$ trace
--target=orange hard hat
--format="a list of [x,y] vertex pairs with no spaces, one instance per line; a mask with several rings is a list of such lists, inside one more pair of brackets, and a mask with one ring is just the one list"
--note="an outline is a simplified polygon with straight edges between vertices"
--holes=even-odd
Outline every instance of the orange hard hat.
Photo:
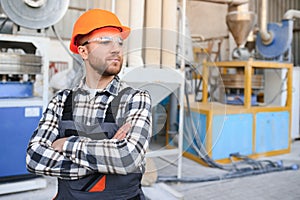
[[76,37],[79,35],[83,35],[87,34],[96,29],[102,28],[105,27],[114,27],[119,28],[122,33],[121,35],[123,39],[127,38],[130,32],[130,28],[122,25],[121,24],[118,18],[115,14],[111,12],[106,10],[96,9],[91,9],[81,15],[74,24],[72,36],[70,44],[70,49],[73,53],[78,54],[78,46],[76,43]]

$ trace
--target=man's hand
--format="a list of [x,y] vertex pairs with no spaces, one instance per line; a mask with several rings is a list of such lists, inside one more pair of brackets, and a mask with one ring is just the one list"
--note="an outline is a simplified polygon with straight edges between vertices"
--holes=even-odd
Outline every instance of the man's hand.
[[124,125],[120,127],[112,139],[116,139],[121,140],[125,138],[127,133],[128,133],[131,127],[130,123],[125,123]]
[[52,147],[55,151],[62,152],[64,143],[67,139],[67,137],[63,138],[58,139],[52,143]]

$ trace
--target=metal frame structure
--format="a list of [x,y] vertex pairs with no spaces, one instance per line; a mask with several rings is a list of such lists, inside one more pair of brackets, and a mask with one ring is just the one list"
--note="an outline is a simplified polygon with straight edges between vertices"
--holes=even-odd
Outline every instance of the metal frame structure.
[[138,67],[133,69],[128,72],[122,77],[122,81],[135,88],[146,90],[150,93],[152,100],[152,105],[154,106],[157,104],[167,96],[172,93],[177,94],[178,100],[180,106],[179,115],[178,140],[178,147],[170,149],[158,150],[153,151],[146,154],[147,157],[156,157],[172,155],[178,155],[177,160],[178,166],[177,175],[180,179],[182,168],[182,158],[183,130],[184,98],[184,90],[185,84],[184,73],[182,73],[180,69],[173,69],[169,67],[162,68],[152,67]]
[[[0,40],[1,41],[6,41],[18,43],[29,43],[33,44],[36,48],[39,54],[42,58],[42,65],[41,70],[42,80],[42,92],[40,96],[36,96],[25,98],[6,98],[0,99],[0,108],[4,110],[11,109],[12,114],[16,110],[24,110],[23,115],[19,113],[15,116],[16,121],[13,123],[19,123],[17,120],[22,117],[25,118],[30,118],[39,119],[42,111],[46,108],[48,101],[48,69],[49,67],[48,52],[47,52],[50,40],[49,38],[35,36],[31,36],[11,35],[2,34]],[[0,194],[4,194],[31,190],[45,188],[47,184],[45,179],[41,177],[32,178],[31,174],[28,174],[29,178],[24,180],[22,179],[18,180],[18,175],[11,174],[11,177],[15,176],[18,181],[8,182],[0,184]],[[23,123],[31,123],[28,121],[15,126],[16,130],[13,130],[15,133],[20,135],[20,137],[30,137],[30,135],[19,130],[21,126],[22,127],[27,126]],[[12,147],[15,149],[22,148],[16,142],[20,142],[20,139],[16,138],[14,141],[14,136],[6,135],[16,146]],[[12,153],[13,156],[17,156],[16,154],[21,157],[23,155],[19,155],[19,151],[23,151],[22,149],[17,152]],[[5,144],[9,149],[11,144]],[[3,131],[2,129],[2,134],[10,134]],[[25,168],[25,161],[24,163],[20,163],[20,165],[24,164],[24,170]],[[24,148],[24,157],[26,152]],[[19,168],[16,174],[21,170]],[[5,118],[8,116],[1,116]],[[27,124],[31,126],[33,124]],[[25,173],[24,176],[27,176]],[[19,175],[23,177],[23,175]]]
[[[227,61],[212,63],[204,63],[203,72],[203,99],[201,103],[191,104],[191,108],[198,116],[202,116],[204,120],[200,123],[206,132],[205,145],[208,155],[219,162],[226,163],[231,162],[228,158],[227,154],[234,152],[243,151],[242,154],[246,154],[253,158],[257,158],[261,156],[271,156],[290,152],[291,133],[292,93],[292,79],[293,67],[292,63],[273,62],[249,60],[247,61]],[[209,68],[236,68],[243,69],[244,73],[244,105],[229,105],[216,102],[210,102],[208,98],[209,89],[208,85],[209,73]],[[253,69],[265,70],[278,69],[286,71],[286,103],[282,105],[253,106],[251,101]],[[201,164],[201,160],[187,151],[183,154]]]
[[43,83],[43,93],[41,97],[37,97],[22,99],[16,98],[18,99],[1,99],[0,102],[0,107],[11,107],[18,106],[16,107],[25,106],[29,106],[33,105],[38,106],[42,106],[44,110],[48,102],[48,74],[49,60],[47,55],[47,51],[49,44],[50,40],[49,38],[34,36],[26,36],[10,35],[2,34],[0,40],[3,41],[21,42],[28,43],[32,43],[38,50],[42,57],[42,61],[43,65],[42,69]]

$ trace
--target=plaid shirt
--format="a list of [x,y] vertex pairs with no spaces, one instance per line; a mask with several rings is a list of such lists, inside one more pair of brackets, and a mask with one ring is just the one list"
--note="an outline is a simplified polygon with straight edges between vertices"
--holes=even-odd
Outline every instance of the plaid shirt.
[[[74,180],[95,172],[119,174],[125,174],[139,172],[144,172],[146,150],[149,144],[149,140],[151,136],[151,100],[148,92],[137,90],[132,94],[124,94],[120,102],[118,114],[116,117],[116,121],[121,117],[125,117],[125,122],[131,123],[131,129],[124,140],[113,139],[95,140],[86,137],[78,136],[70,136],[64,144],[62,153],[55,151],[51,146],[54,141],[59,138],[59,122],[61,119],[65,102],[70,90],[63,90],[56,94],[49,103],[47,108],[43,114],[43,116],[29,143],[26,157],[27,169],[31,172],[36,174],[53,176],[70,180]],[[75,106],[73,110],[73,117],[74,121],[89,125],[99,123],[99,119],[104,121],[106,112],[108,105],[123,87],[117,75],[106,88],[102,92],[97,92],[95,96],[91,97],[89,92],[83,89],[84,81],[76,88],[72,91],[82,91],[76,93],[74,100]]]

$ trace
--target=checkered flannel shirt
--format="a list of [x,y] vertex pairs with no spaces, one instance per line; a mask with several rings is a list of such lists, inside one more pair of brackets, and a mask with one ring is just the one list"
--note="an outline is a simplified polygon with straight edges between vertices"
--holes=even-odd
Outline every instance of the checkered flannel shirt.
[[[144,91],[136,90],[132,93],[123,95],[119,107],[117,118],[122,116],[125,117],[125,122],[129,122],[132,126],[125,139],[121,140],[114,139],[94,140],[86,137],[78,136],[70,136],[64,144],[62,153],[55,151],[51,146],[54,141],[59,138],[59,121],[61,120],[64,104],[68,95],[71,90],[62,90],[55,95],[50,101],[29,143],[26,158],[27,170],[35,174],[53,176],[64,179],[74,180],[96,172],[106,173],[121,174],[125,175],[129,173],[140,172],[144,172],[146,150],[149,144],[149,140],[151,136],[151,100],[148,92]],[[73,112],[74,121],[89,124],[99,123],[99,119],[104,121],[106,112],[108,105],[123,87],[117,75],[106,88],[102,92],[97,92],[95,96],[91,98],[88,91],[83,89],[84,81],[76,88],[72,91],[83,91],[76,94],[74,99],[75,105]]]

